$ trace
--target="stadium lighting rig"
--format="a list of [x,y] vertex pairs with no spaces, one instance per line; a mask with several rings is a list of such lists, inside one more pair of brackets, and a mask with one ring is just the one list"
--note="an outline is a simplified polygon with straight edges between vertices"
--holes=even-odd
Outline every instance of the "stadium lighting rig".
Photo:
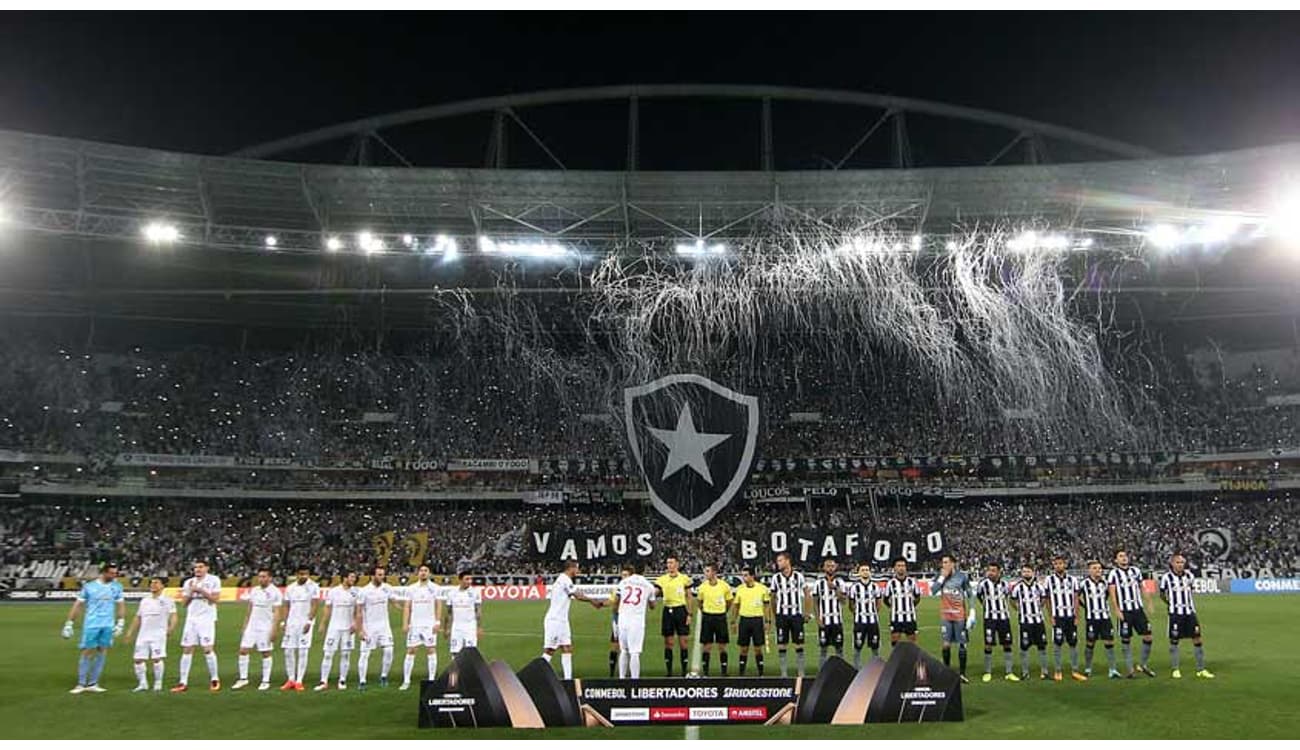
[[178,241],[181,237],[180,231],[175,225],[163,222],[150,222],[143,227],[143,234],[147,241],[154,245],[169,244]]
[[278,246],[278,238],[274,235],[267,235],[264,240],[264,247],[272,249]]
[[339,251],[344,247],[342,240],[336,236],[330,236],[325,239],[325,246],[328,251],[333,252]]

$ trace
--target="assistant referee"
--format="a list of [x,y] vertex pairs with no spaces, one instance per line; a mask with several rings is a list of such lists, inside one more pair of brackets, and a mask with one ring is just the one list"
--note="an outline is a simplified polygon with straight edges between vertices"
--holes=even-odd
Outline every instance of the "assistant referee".
[[704,675],[709,675],[710,671],[711,654],[715,643],[719,646],[719,661],[722,675],[726,676],[728,672],[728,648],[729,636],[727,618],[727,609],[733,598],[733,593],[729,584],[717,577],[715,565],[705,565],[705,580],[698,585],[696,595],[699,609],[702,613],[700,619],[700,642],[702,646],[702,670]]
[[675,557],[668,557],[666,561],[667,572],[656,579],[653,583],[659,590],[664,607],[662,618],[661,633],[664,637],[664,657],[667,675],[671,676],[673,664],[672,653],[674,635],[677,640],[680,652],[681,675],[686,676],[689,660],[689,637],[690,615],[688,606],[691,582],[689,577],[679,572],[679,560]]

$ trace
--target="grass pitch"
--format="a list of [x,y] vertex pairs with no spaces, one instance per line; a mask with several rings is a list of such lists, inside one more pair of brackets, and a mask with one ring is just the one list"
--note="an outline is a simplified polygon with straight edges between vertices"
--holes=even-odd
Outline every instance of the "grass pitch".
[[[973,643],[968,673],[975,682],[962,688],[967,721],[950,724],[758,727],[699,727],[703,739],[853,738],[1004,739],[1051,738],[1295,738],[1300,736],[1300,649],[1295,648],[1300,596],[1205,596],[1198,599],[1212,681],[1194,680],[1191,642],[1183,642],[1183,680],[1170,680],[1164,616],[1153,617],[1156,639],[1152,662],[1159,679],[1074,682],[981,683],[982,646]],[[133,739],[418,738],[453,735],[459,738],[683,738],[682,727],[527,730],[417,730],[417,691],[399,692],[402,650],[397,649],[388,689],[377,688],[378,654],[371,656],[371,687],[365,695],[355,691],[355,654],[347,693],[233,692],[241,607],[222,605],[217,648],[224,689],[217,695],[206,690],[207,672],[201,658],[195,658],[189,694],[132,694],[131,647],[121,642],[111,651],[101,684],[110,692],[70,696],[76,673],[76,644],[59,638],[67,604],[0,604],[0,738],[98,738]],[[487,603],[481,651],[488,660],[503,659],[517,669],[540,653],[543,603]],[[574,602],[575,674],[590,677],[607,677],[609,612]],[[923,601],[921,646],[938,652],[936,601]],[[649,633],[643,661],[645,676],[662,675],[662,648]],[[168,646],[167,685],[177,678],[179,632]],[[306,681],[310,685],[319,678],[321,635],[317,634]],[[815,627],[808,626],[810,670],[816,665]],[[1105,655],[1098,646],[1093,671],[1105,675]],[[275,687],[283,680],[281,653],[275,651]],[[775,650],[767,656],[769,675],[778,670]],[[260,679],[260,660],[254,655],[250,677]],[[417,659],[415,680],[424,678],[423,655]],[[658,613],[653,612],[649,630],[657,633]],[[401,643],[400,620],[394,616],[394,632]],[[439,666],[450,663],[443,643]],[[1000,673],[1001,652],[995,652],[995,675]]]

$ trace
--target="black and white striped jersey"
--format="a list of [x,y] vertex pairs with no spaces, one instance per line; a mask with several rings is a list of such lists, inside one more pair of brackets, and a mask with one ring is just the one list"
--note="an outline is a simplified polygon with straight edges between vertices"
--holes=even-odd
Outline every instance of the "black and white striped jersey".
[[1136,566],[1116,567],[1110,570],[1107,577],[1107,583],[1115,588],[1117,604],[1121,612],[1128,612],[1139,611],[1143,609],[1142,585],[1142,574]]
[[877,600],[883,597],[884,593],[882,589],[869,580],[865,581],[859,580],[850,584],[847,588],[847,596],[853,604],[855,623],[877,623],[879,619],[877,604]]
[[1180,575],[1170,570],[1162,574],[1158,583],[1159,590],[1167,600],[1170,615],[1187,615],[1196,613],[1193,598],[1193,583],[1195,578],[1187,569]]
[[1000,579],[996,581],[985,577],[976,588],[976,596],[983,604],[983,616],[985,621],[994,620],[1010,620],[1010,614],[1008,600],[1008,586],[1006,582]]
[[818,611],[818,623],[824,625],[842,624],[843,618],[840,597],[846,585],[839,579],[828,579],[824,575],[818,577],[813,587],[813,595],[816,600]]
[[885,595],[890,611],[890,622],[915,622],[917,618],[916,603],[919,596],[919,589],[915,579],[909,577],[901,580],[896,577],[891,577],[886,588]]
[[1062,576],[1052,572],[1044,581],[1050,600],[1051,611],[1053,618],[1067,618],[1074,619],[1077,615],[1077,594],[1079,587],[1079,579],[1073,575],[1067,574]]
[[1083,577],[1080,588],[1083,599],[1085,619],[1092,620],[1108,620],[1111,616],[1108,599],[1109,587],[1105,579],[1094,580],[1090,577]]
[[769,588],[775,604],[775,615],[795,615],[802,616],[804,612],[805,578],[801,572],[793,570],[789,576],[777,572],[770,577]]
[[1018,608],[1020,625],[1031,624],[1044,624],[1044,616],[1042,602],[1047,596],[1047,589],[1041,582],[1036,579],[1026,582],[1022,577],[1009,586],[1009,592]]

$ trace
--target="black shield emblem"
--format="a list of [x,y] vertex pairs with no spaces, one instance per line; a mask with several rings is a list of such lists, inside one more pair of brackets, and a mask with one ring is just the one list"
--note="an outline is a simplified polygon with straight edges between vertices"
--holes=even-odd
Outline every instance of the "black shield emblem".
[[735,392],[697,374],[674,374],[624,390],[624,415],[629,444],[647,486],[654,507],[668,520],[688,532],[704,526],[741,494],[755,457],[759,417],[758,398]]

